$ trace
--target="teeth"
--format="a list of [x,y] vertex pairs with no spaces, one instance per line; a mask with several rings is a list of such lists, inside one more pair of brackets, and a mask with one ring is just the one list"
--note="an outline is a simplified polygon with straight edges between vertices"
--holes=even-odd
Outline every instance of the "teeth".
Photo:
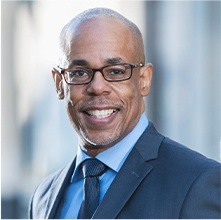
[[94,117],[99,118],[103,118],[107,117],[112,114],[112,113],[116,111],[115,109],[109,109],[105,110],[91,110],[87,111],[88,114]]

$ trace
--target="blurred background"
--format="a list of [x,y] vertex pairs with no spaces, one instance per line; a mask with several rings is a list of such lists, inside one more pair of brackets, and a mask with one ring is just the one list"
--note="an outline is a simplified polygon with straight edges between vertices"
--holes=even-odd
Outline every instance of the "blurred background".
[[167,136],[211,158],[220,161],[221,127],[221,90],[221,50],[220,1],[187,1],[183,2],[175,1],[75,1],[48,1],[1,1],[1,118],[2,122],[1,127],[1,178],[1,218],[28,218],[28,204],[32,193],[41,180],[50,173],[62,167],[74,158],[78,139],[67,118],[63,102],[57,99],[50,69],[57,64],[58,48],[58,36],[62,27],[77,14],[86,9],[99,6],[111,8],[123,14],[139,26],[144,36],[147,58],[146,62],[151,62],[154,66],[154,75],[151,92],[146,101],[148,118],[154,122],[158,130]]

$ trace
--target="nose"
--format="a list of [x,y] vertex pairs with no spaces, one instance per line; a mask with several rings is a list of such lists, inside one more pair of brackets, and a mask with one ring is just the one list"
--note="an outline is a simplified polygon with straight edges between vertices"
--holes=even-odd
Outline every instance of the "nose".
[[104,79],[104,78],[101,72],[97,71],[94,75],[92,80],[88,85],[87,89],[87,93],[91,95],[105,95],[109,94],[111,90],[110,85],[110,83]]

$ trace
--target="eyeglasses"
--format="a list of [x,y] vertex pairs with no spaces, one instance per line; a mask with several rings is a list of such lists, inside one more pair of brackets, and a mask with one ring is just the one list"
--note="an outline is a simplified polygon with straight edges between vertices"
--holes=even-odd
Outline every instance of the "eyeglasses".
[[143,63],[135,64],[122,63],[122,64],[109,65],[102,67],[98,69],[93,69],[80,66],[75,66],[71,68],[65,69],[58,66],[60,74],[62,74],[67,84],[72,85],[80,85],[89,83],[93,80],[94,74],[98,71],[102,74],[105,80],[111,82],[115,82],[127,80],[131,78],[132,74],[132,72],[134,68],[143,67],[144,65]]

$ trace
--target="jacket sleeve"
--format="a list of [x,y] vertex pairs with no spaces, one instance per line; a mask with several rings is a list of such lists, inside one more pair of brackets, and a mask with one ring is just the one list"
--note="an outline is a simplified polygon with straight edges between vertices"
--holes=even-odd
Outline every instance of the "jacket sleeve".
[[221,215],[221,166],[217,166],[212,168],[209,168],[202,172],[195,180],[190,187],[188,192],[183,203],[179,218],[183,218],[186,219],[190,218],[205,219],[220,219]]

